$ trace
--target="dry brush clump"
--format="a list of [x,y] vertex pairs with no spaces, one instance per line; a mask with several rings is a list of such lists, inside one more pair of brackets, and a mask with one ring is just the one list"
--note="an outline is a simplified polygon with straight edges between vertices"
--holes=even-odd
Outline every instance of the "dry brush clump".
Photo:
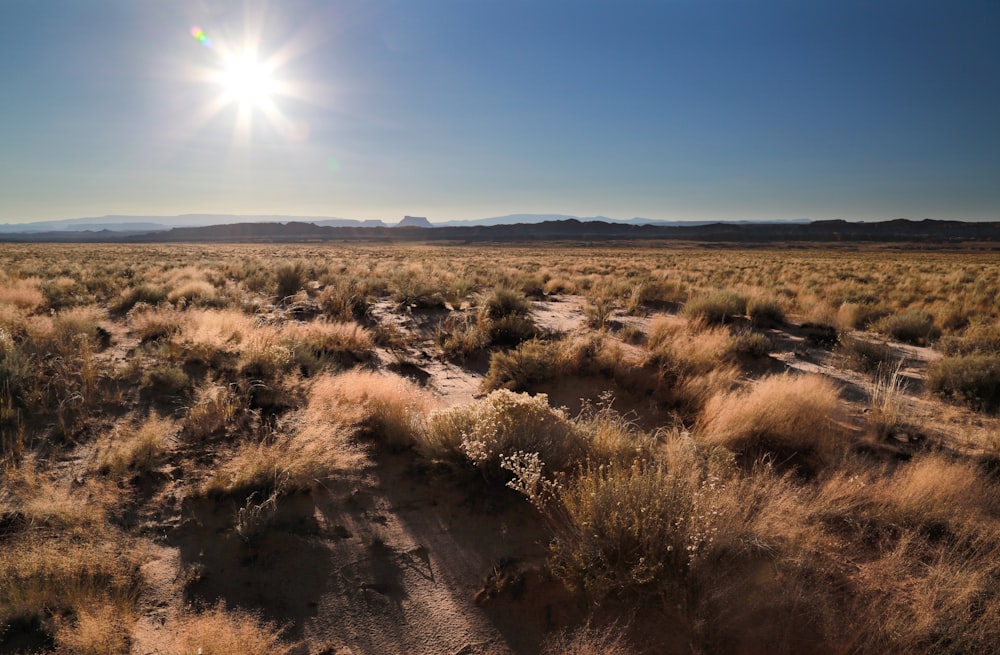
[[422,451],[429,456],[452,457],[459,453],[479,469],[488,480],[500,480],[508,477],[503,473],[502,459],[517,452],[537,453],[549,470],[562,471],[574,465],[586,451],[585,436],[575,423],[561,410],[550,407],[546,394],[531,395],[500,389],[479,400],[466,405],[434,411],[428,415],[422,430],[419,445]]
[[943,357],[931,363],[927,373],[927,387],[942,396],[962,402],[978,410],[995,413],[1000,407],[1000,354],[976,353]]
[[284,639],[283,630],[273,623],[265,621],[255,614],[244,611],[227,609],[222,603],[212,608],[184,615],[172,631],[172,639],[165,652],[178,655],[286,655],[294,650],[295,644]]
[[48,531],[29,531],[7,538],[0,546],[0,630],[6,632],[34,626],[43,633],[54,636],[56,643],[99,646],[98,638],[127,645],[131,622],[137,614],[138,602],[144,583],[140,568],[144,558],[140,547],[128,538],[113,532],[90,533],[71,537]]
[[289,419],[284,426],[258,439],[247,439],[234,445],[200,490],[206,495],[245,498],[256,493],[262,499],[266,499],[276,492],[281,495],[310,490],[330,479],[356,467],[361,459],[361,452],[351,441],[352,433],[347,427],[333,423],[317,424],[302,416],[296,416]]
[[318,377],[312,384],[304,414],[315,422],[329,421],[361,429],[365,435],[391,447],[405,447],[414,445],[422,418],[435,403],[430,395],[408,380],[392,375],[357,369],[338,374]]
[[528,496],[542,513],[553,532],[552,568],[560,577],[580,589],[595,603],[624,603],[638,607],[657,607],[676,622],[684,640],[700,652],[779,652],[805,648],[836,639],[828,629],[839,618],[834,589],[817,585],[825,575],[825,563],[813,554],[820,535],[808,521],[810,513],[795,483],[762,466],[745,473],[722,451],[704,447],[685,433],[671,434],[653,456],[603,464],[590,463],[575,473],[556,480],[539,473],[537,456],[518,452],[506,462],[516,476],[510,485]]
[[845,450],[845,435],[838,423],[838,412],[841,402],[838,390],[828,379],[818,376],[801,376],[779,375],[761,379],[747,389],[716,395],[705,405],[698,427],[708,443],[725,447],[751,463],[765,456],[778,465],[796,467],[809,474],[836,462]]
[[732,321],[734,318],[744,316],[747,310],[747,298],[742,294],[729,290],[720,290],[692,297],[684,306],[683,313],[692,320],[702,320],[709,324],[721,324]]
[[140,474],[154,469],[168,449],[178,430],[175,422],[152,413],[141,422],[127,424],[119,424],[113,432],[97,443],[97,467],[100,472],[118,479],[129,472]]

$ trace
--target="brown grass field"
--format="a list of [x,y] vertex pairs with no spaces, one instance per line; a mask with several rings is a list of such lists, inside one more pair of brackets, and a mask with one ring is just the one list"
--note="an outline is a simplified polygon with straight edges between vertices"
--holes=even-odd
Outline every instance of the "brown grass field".
[[990,251],[849,245],[758,249],[624,242],[606,245],[7,245],[0,251],[0,652],[98,655],[375,654],[986,653],[1000,645],[1000,258]]

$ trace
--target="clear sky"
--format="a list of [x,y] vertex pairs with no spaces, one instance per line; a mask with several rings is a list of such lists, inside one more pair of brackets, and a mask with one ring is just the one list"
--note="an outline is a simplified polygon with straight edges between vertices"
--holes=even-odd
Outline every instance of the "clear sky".
[[180,0],[3,0],[0,4],[0,223],[117,214],[225,213],[311,215],[397,220],[405,213],[443,220],[526,212],[667,219],[926,218],[1000,220],[1000,2],[956,0],[660,0],[275,0],[269,3]]

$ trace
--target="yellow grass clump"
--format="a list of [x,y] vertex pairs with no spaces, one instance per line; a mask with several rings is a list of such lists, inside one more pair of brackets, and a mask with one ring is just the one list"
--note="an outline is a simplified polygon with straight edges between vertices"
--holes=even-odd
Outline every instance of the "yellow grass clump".
[[224,459],[218,468],[204,484],[202,490],[206,495],[244,498],[255,493],[263,499],[275,493],[279,495],[309,490],[340,473],[356,468],[361,460],[361,451],[350,442],[351,431],[344,426],[312,424],[307,422],[294,431],[275,434],[257,442],[250,440],[241,442]]
[[120,425],[114,432],[103,440],[98,447],[98,471],[119,478],[130,471],[141,473],[152,470],[169,447],[171,440],[177,432],[176,423],[170,419],[162,418],[153,413],[140,423]]
[[837,415],[840,404],[839,392],[831,381],[819,376],[800,376],[781,375],[762,378],[748,389],[716,395],[705,405],[698,427],[708,443],[722,446],[753,461],[762,456],[772,457],[775,463],[801,466],[808,472],[825,463],[832,462],[844,447],[842,430],[838,426]]
[[360,427],[381,442],[394,446],[408,446],[414,444],[421,419],[434,403],[430,395],[411,382],[396,376],[355,369],[336,375],[325,375],[317,378],[311,388],[305,412],[308,421],[329,422]]
[[175,630],[175,642],[168,652],[177,654],[222,655],[286,655],[292,651],[293,645],[283,640],[281,631],[275,624],[264,621],[255,615],[240,610],[228,610],[221,604],[214,608],[182,618]]
[[4,279],[0,280],[0,304],[8,304],[26,310],[31,310],[37,308],[45,302],[44,294],[39,288],[42,280],[36,277],[24,278],[11,278],[4,275]]

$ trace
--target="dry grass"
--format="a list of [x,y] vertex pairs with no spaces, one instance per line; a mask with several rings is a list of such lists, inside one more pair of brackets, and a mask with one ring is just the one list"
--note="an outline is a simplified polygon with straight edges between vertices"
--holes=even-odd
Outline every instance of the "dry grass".
[[47,471],[43,471],[33,455],[28,455],[15,466],[6,466],[3,490],[0,494],[0,513],[27,529],[53,529],[69,534],[86,534],[97,530],[105,523],[109,496],[114,493],[95,480],[89,481],[80,488],[55,481]]
[[[7,245],[0,254],[0,447],[5,449],[0,494],[0,620],[14,632],[35,621],[57,653],[128,653],[144,554],[112,522],[144,530],[193,525],[190,505],[169,498],[223,496],[214,509],[236,515],[217,539],[260,556],[292,494],[369,467],[364,438],[463,466],[528,494],[551,529],[554,571],[603,608],[593,620],[635,615],[639,630],[693,652],[990,653],[1000,641],[1000,493],[987,457],[965,450],[960,424],[989,431],[996,390],[1000,268],[993,253],[910,252],[877,248],[746,249],[652,246],[523,248],[368,244],[119,246]],[[785,316],[794,325],[811,320],[931,345],[949,356],[929,366],[928,388],[972,406],[925,419],[927,442],[891,440],[845,457],[846,429],[892,437],[911,427],[898,374],[877,375],[868,413],[858,400],[840,400],[833,385],[809,376],[751,379],[765,364],[747,359],[771,347],[761,333],[733,327],[779,325]],[[478,355],[492,355],[486,389],[610,388],[639,413],[620,415],[607,397],[573,420],[541,398],[503,391],[442,412],[425,389],[377,370],[382,346],[470,361],[467,373],[477,373]],[[275,625],[220,607],[181,615],[161,653],[287,652]],[[555,339],[535,329],[526,296],[572,292],[563,308],[582,306],[591,331]],[[871,373],[896,360],[871,333],[842,340],[843,359],[819,355],[813,363],[851,366]],[[616,635],[582,630],[549,645],[549,652],[630,652]],[[177,430],[186,438],[169,451],[174,480],[151,476],[124,486],[122,476],[156,467]],[[643,326],[648,311],[677,311],[685,301],[688,317],[653,316],[649,329],[597,333],[620,310],[629,326]],[[452,305],[433,344],[421,308],[441,308]],[[387,302],[412,315],[393,336]],[[928,396],[912,406],[946,407]],[[641,429],[664,423],[693,429]],[[955,439],[935,441],[937,427]],[[780,474],[784,465],[810,475]],[[198,608],[199,587],[186,589]]]
[[167,300],[172,303],[177,303],[181,302],[187,304],[207,303],[212,301],[216,298],[217,292],[216,288],[210,283],[204,280],[188,280],[183,282],[171,290],[167,295]]
[[108,603],[80,609],[72,619],[61,621],[55,632],[54,639],[59,653],[69,655],[124,655],[130,652],[131,644],[131,627],[132,617],[120,614],[120,608]]
[[34,310],[45,302],[45,298],[40,288],[41,280],[37,278],[12,278],[4,275],[4,279],[0,280],[0,304],[8,304],[24,310]]
[[66,614],[75,616],[104,607],[111,607],[115,616],[125,619],[135,616],[136,606],[143,583],[140,568],[142,553],[130,542],[119,538],[105,539],[95,535],[88,538],[65,539],[51,534],[29,533],[0,544],[0,626],[6,627],[12,623],[37,621],[49,632],[55,632],[54,620]]
[[240,443],[226,455],[217,469],[202,486],[201,492],[210,496],[229,496],[243,499],[255,493],[261,498],[266,499],[276,492],[280,495],[313,489],[329,479],[356,468],[361,460],[361,452],[350,442],[351,432],[343,426],[329,425],[317,425],[302,421],[300,425],[288,426],[289,432],[273,434],[259,441],[248,440]]
[[408,446],[416,444],[416,437],[422,417],[434,404],[430,396],[414,384],[399,377],[355,369],[335,376],[328,375],[317,378],[311,388],[305,414],[309,420],[319,422],[324,421],[359,427],[380,442],[393,446]]
[[293,645],[283,640],[282,631],[276,625],[262,620],[254,614],[236,610],[228,610],[221,604],[214,608],[182,618],[175,630],[175,640],[168,652],[180,654],[219,655],[285,655],[292,652]]
[[699,429],[708,443],[723,446],[751,461],[763,456],[773,458],[775,463],[801,466],[808,472],[834,462],[845,447],[843,434],[837,423],[837,416],[841,401],[837,389],[828,379],[817,376],[795,376],[781,375],[761,379],[750,388],[715,396],[706,405],[699,423]]
[[98,445],[98,471],[119,478],[129,472],[144,473],[154,469],[169,448],[171,441],[177,433],[177,426],[174,421],[159,417],[154,413],[138,424],[119,425],[116,430]]
[[206,382],[195,390],[194,402],[190,407],[184,420],[183,431],[185,437],[195,440],[202,440],[223,434],[229,430],[245,426],[247,416],[233,386]]
[[183,318],[181,313],[171,309],[155,309],[147,305],[137,305],[130,310],[127,316],[127,321],[132,333],[139,337],[141,342],[148,342],[167,338],[172,336],[180,331]]
[[340,366],[349,366],[370,360],[373,356],[373,339],[370,332],[356,323],[351,322],[331,323],[314,321],[307,323],[295,323],[287,325],[282,331],[282,338],[300,366],[311,373],[329,365]]
[[638,651],[628,646],[626,641],[619,631],[614,629],[600,629],[585,627],[574,631],[561,633],[548,639],[543,647],[542,655],[629,655]]
[[902,362],[900,361],[893,367],[879,367],[876,373],[869,400],[869,411],[866,416],[867,422],[869,426],[878,438],[885,438],[890,436],[905,424],[904,414],[905,406],[904,394],[905,390],[905,382],[901,374]]

